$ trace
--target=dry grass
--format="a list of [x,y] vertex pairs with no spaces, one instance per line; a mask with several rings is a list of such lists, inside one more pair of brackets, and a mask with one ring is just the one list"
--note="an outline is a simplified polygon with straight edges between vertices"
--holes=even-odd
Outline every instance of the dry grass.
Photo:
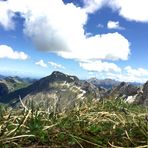
[[104,101],[102,102],[95,102],[82,104],[81,108],[76,108],[66,113],[58,113],[56,114],[50,113],[44,109],[41,108],[35,109],[32,106],[32,109],[23,108],[18,110],[2,106],[0,108],[0,147],[51,147],[55,148],[56,147],[89,148],[93,148],[97,147],[101,148],[108,147],[119,148],[123,147],[127,147],[148,148],[148,119],[147,108],[141,106],[133,105],[129,105],[121,101]]

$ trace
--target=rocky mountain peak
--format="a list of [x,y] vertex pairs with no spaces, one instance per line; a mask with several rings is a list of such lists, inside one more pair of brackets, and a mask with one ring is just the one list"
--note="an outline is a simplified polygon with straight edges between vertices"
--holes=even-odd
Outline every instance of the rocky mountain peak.
[[62,83],[75,83],[79,81],[79,79],[75,76],[71,76],[58,71],[54,71],[52,74],[37,81],[32,85],[30,86],[32,90],[37,91],[44,91],[42,90],[46,91],[52,88],[52,85],[55,83],[59,83],[57,84]]
[[65,81],[69,83],[72,82],[79,81],[79,79],[75,76],[68,75],[58,71],[54,71],[48,78],[50,78],[51,81]]

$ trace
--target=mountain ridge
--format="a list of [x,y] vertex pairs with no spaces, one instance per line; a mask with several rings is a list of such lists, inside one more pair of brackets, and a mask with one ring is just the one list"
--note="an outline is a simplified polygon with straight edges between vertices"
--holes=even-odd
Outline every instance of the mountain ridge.
[[[79,78],[75,76],[69,75],[63,73],[58,71],[54,71],[51,75],[47,76],[36,81],[28,86],[25,87],[9,93],[5,95],[0,97],[0,102],[5,103],[10,103],[10,105],[15,106],[20,106],[20,97],[24,103],[28,106],[30,106],[32,101],[33,102],[37,105],[35,106],[41,105],[45,106],[47,108],[52,111],[56,106],[56,111],[59,112],[73,108],[76,106],[78,106],[82,103],[86,101],[108,99],[112,98],[113,99],[122,99],[130,103],[145,104],[147,105],[148,98],[147,97],[148,87],[147,83],[141,88],[137,86],[130,84],[131,83],[122,82],[118,85],[113,87],[110,89],[106,89],[102,87],[97,86],[90,82],[82,80],[79,80]],[[110,81],[110,79],[107,80]]]
[[[113,79],[109,78],[103,79],[98,79],[94,77],[91,78],[87,80],[87,81],[93,84],[98,87],[103,87],[107,89],[112,89],[110,88],[115,87],[121,83],[123,82],[121,81],[120,81]],[[125,82],[136,86],[144,85],[142,84],[144,83],[134,82]]]

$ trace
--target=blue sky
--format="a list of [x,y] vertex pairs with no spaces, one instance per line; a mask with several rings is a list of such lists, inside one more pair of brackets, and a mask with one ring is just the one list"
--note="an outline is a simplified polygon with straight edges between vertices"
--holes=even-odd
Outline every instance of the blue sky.
[[76,75],[82,79],[87,79],[92,77],[96,77],[99,79],[110,78],[122,81],[130,81],[145,82],[148,78],[148,67],[147,63],[148,49],[148,17],[147,0],[68,0],[37,0],[39,1],[31,0],[8,0],[6,1],[0,0],[0,74],[5,75],[15,75],[28,77],[41,77],[49,75],[52,71],[56,70],[64,72],[68,74]]

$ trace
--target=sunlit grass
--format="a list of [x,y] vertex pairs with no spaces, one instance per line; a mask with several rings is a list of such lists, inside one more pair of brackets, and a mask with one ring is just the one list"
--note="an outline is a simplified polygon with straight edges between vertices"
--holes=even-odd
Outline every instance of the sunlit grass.
[[7,107],[1,106],[0,109],[0,147],[25,147],[32,146],[37,147],[41,146],[54,147],[78,147],[82,148],[97,147],[131,147],[148,148],[148,121],[147,108],[142,106],[132,105],[127,104],[122,101],[103,101],[99,102],[97,101],[92,103],[88,102],[81,105],[81,107],[77,108],[65,113],[50,113],[45,109],[42,108],[34,109],[33,105],[31,109],[24,108],[20,109],[12,109]]

